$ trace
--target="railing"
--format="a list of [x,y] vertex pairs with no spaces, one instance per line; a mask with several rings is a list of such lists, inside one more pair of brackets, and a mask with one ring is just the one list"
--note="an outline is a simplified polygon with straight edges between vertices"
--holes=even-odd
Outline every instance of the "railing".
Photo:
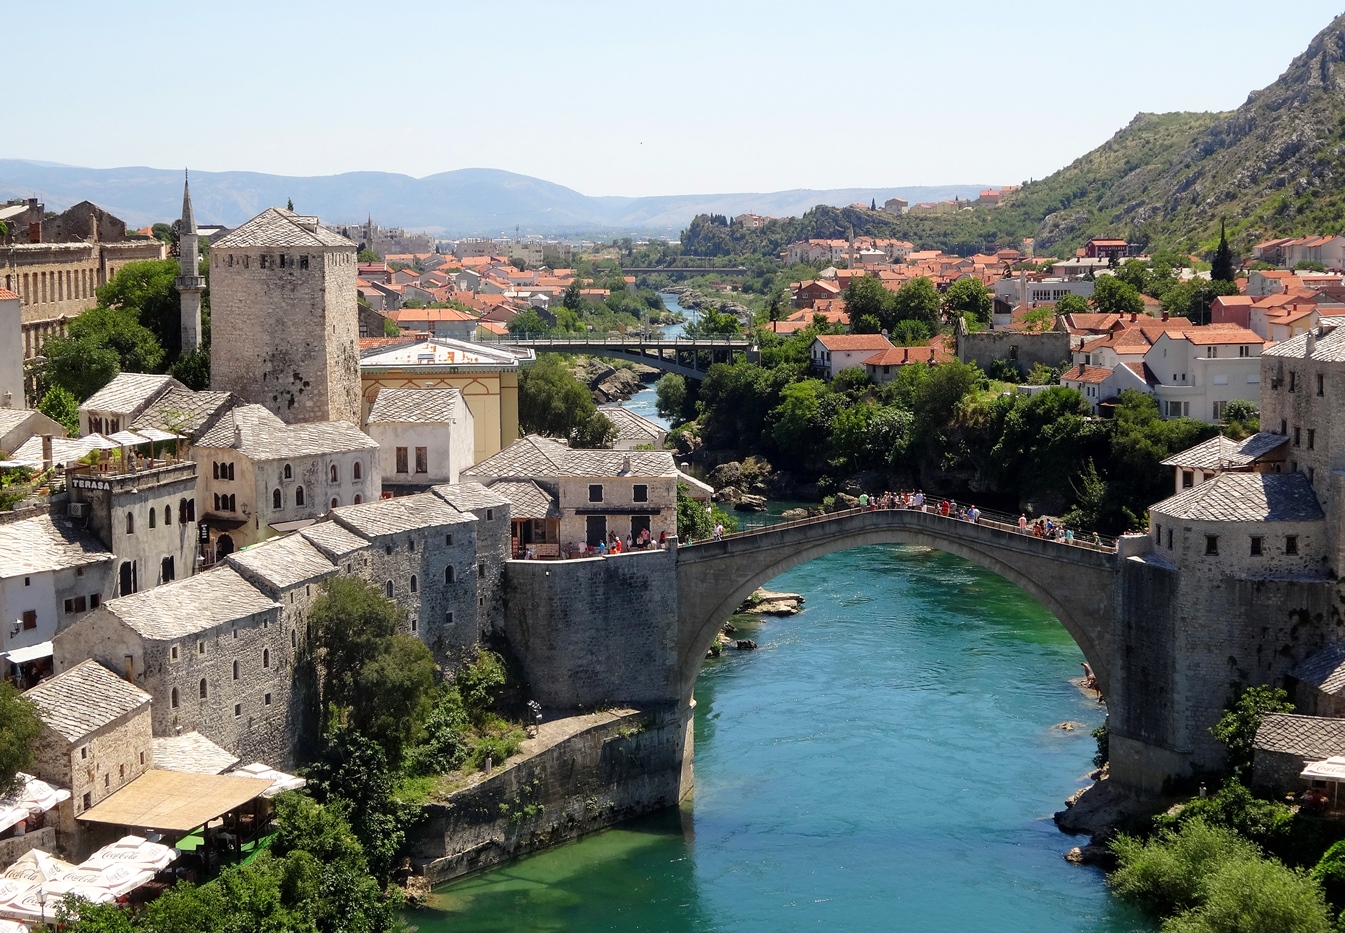
[[[1038,540],[1045,540],[1065,546],[1108,553],[1117,553],[1117,538],[1097,535],[1090,534],[1083,538],[1038,538],[1033,532],[1034,522],[1028,522],[1026,533],[1020,529],[1017,518],[1008,513],[980,510],[975,523],[964,516],[950,514],[945,516],[939,510],[938,500],[927,499],[923,509],[907,506],[856,508],[781,522],[744,531],[724,534],[720,540],[740,539],[787,529],[826,523],[836,519],[868,512],[914,511],[945,521],[961,525],[975,524]],[[715,539],[704,539],[694,542],[678,543],[682,548],[710,543]]]
[[640,346],[662,349],[695,349],[716,347],[747,348],[753,345],[750,338],[714,335],[703,337],[686,337],[666,338],[641,335],[592,337],[582,335],[570,337],[551,335],[531,335],[525,334],[493,335],[483,339],[479,342],[514,343],[526,343],[530,345],[573,345],[621,347]]

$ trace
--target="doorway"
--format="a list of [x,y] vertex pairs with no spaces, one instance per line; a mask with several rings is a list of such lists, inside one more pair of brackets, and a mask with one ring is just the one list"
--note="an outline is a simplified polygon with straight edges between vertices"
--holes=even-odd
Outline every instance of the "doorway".
[[607,534],[606,516],[600,515],[596,516],[588,516],[586,520],[586,530],[587,546],[596,547],[605,542]]

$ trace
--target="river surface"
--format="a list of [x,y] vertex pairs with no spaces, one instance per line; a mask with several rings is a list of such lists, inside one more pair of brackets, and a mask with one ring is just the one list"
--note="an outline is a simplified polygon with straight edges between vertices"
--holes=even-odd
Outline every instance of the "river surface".
[[[799,930],[880,930],[1008,933],[1152,931],[1154,927],[1108,896],[1101,874],[1061,859],[1075,841],[1056,831],[1050,815],[1084,780],[1095,746],[1088,732],[1103,719],[1099,705],[1067,681],[1080,673],[1081,654],[1062,628],[1043,608],[1003,579],[946,554],[911,547],[875,546],[828,555],[781,575],[770,586],[806,595],[805,611],[794,617],[739,625],[761,648],[707,662],[696,685],[695,795],[688,804],[439,888],[429,908],[407,916],[424,933],[507,931],[623,931],[768,933]],[[1052,727],[1065,720],[1081,724],[1072,733]]]

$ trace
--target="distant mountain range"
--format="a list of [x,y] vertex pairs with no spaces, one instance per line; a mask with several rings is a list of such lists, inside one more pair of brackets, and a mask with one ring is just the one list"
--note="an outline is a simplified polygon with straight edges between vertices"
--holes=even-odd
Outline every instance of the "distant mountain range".
[[[245,172],[191,172],[193,203],[198,224],[238,225],[270,206],[283,206],[291,198],[297,211],[316,215],[329,224],[354,224],[370,216],[383,227],[398,226],[444,236],[493,236],[501,233],[572,234],[678,233],[697,213],[799,215],[818,204],[839,205],[898,197],[914,202],[974,198],[988,185],[963,185],[815,190],[801,189],[780,192],[638,197],[592,197],[544,180],[494,169],[463,169],[419,178],[384,172],[355,172],[331,176],[297,177]],[[136,227],[173,220],[181,214],[182,172],[142,167],[94,169],[19,159],[0,159],[0,198],[37,197],[55,212],[83,200],[90,200]]]

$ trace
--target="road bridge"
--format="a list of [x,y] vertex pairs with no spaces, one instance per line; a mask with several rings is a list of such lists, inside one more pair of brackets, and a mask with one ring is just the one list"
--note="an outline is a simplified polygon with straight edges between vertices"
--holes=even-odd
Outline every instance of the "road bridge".
[[675,338],[669,339],[645,336],[640,334],[608,337],[566,336],[532,336],[524,334],[498,338],[489,342],[507,346],[528,347],[538,352],[570,353],[630,361],[694,379],[704,379],[710,366],[716,363],[731,363],[736,355],[741,355],[751,363],[760,359],[758,346],[750,338],[718,336]]
[[745,267],[715,267],[711,266],[689,267],[631,267],[622,269],[623,274],[680,274],[701,275],[720,274],[737,277],[747,275],[750,271]]

